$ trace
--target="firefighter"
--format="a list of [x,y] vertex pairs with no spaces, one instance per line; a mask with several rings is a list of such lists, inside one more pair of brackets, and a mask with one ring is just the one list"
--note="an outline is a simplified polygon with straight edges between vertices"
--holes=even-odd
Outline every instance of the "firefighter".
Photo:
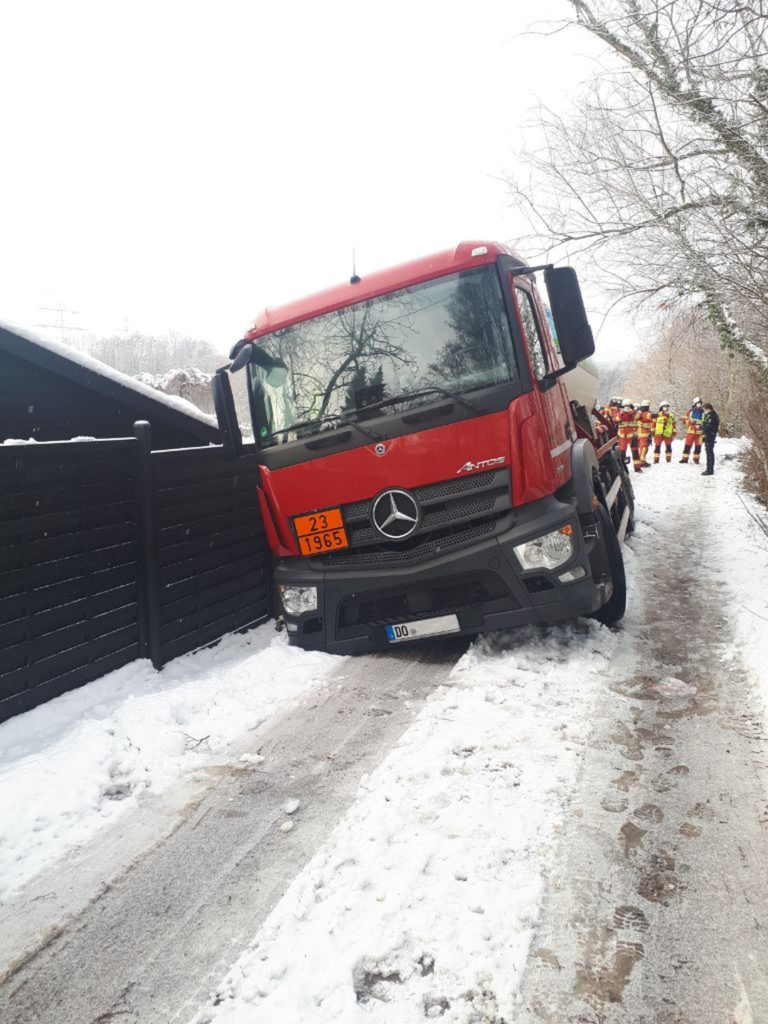
[[631,449],[633,466],[636,473],[640,473],[642,469],[641,461],[639,456],[638,435],[636,414],[633,404],[627,400],[623,402],[621,417],[618,423],[618,433],[619,437],[618,446],[624,460],[628,463],[627,448]]
[[600,407],[598,411],[603,418],[604,419],[608,420],[612,419],[611,408],[613,403],[613,399],[611,397],[610,401],[606,401],[604,405]]
[[654,439],[654,464],[659,464],[662,446],[666,445],[665,459],[668,464],[672,461],[672,442],[676,435],[676,428],[675,417],[670,411],[670,405],[666,401],[661,403],[655,424]]
[[647,454],[651,444],[651,439],[654,433],[656,417],[650,411],[650,400],[643,400],[640,404],[637,418],[638,432],[639,457],[643,466],[647,467],[651,465],[647,460]]
[[702,423],[704,412],[701,398],[697,397],[693,401],[692,405],[683,418],[686,431],[684,447],[680,463],[684,464],[688,463],[691,450],[693,448],[693,464],[699,464],[702,444]]

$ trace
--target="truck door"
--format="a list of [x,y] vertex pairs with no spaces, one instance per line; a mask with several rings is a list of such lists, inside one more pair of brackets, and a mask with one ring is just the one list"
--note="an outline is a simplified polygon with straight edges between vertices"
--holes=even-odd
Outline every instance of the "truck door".
[[544,379],[548,374],[558,368],[555,351],[544,327],[532,293],[516,281],[514,290],[539,400],[548,435],[551,455],[557,476],[564,482],[570,475],[570,452],[573,436],[570,411],[564,386],[559,379],[554,381]]

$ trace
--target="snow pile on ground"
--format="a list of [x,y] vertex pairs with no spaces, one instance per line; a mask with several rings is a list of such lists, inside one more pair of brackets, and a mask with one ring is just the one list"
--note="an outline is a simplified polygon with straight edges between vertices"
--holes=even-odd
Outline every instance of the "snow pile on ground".
[[[279,1024],[341,1024],[362,1019],[407,1024],[431,1018],[454,1022],[499,1022],[511,1019],[563,813],[573,791],[590,729],[590,713],[607,675],[631,667],[632,657],[620,634],[589,622],[571,626],[524,630],[481,638],[457,664],[447,685],[438,689],[393,752],[361,786],[355,803],[331,837],[299,875],[246,952],[226,976],[211,1005],[198,1015],[196,1024]],[[301,810],[292,820],[301,828]]]
[[135,662],[94,682],[0,725],[0,900],[68,850],[87,841],[98,830],[135,806],[142,793],[161,791],[184,774],[232,755],[231,745],[326,676],[340,661],[334,656],[291,649],[269,624],[247,634],[228,637],[217,647],[179,658],[157,673],[146,660]]

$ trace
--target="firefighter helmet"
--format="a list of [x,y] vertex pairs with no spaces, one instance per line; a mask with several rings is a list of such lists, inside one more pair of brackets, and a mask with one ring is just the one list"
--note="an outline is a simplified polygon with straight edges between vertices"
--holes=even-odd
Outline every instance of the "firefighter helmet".
[[632,402],[627,399],[628,400],[624,400],[622,404],[622,408],[627,409],[633,409],[634,407],[632,403]]
[[664,401],[660,403],[659,409],[669,409],[670,405],[670,403],[666,401]]
[[695,399],[694,397],[693,404],[694,406],[703,404],[702,403],[702,399],[700,397],[696,397]]
[[643,400],[640,404],[640,408],[642,409],[649,408],[650,406],[650,400]]

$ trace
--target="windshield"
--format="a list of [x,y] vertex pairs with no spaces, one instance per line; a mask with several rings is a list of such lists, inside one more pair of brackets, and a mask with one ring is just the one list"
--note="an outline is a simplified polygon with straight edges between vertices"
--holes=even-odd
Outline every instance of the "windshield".
[[284,360],[290,372],[279,388],[268,385],[265,372],[253,364],[249,365],[256,428],[263,444],[274,444],[339,426],[342,421],[358,422],[400,408],[435,400],[442,392],[463,393],[517,379],[517,374],[506,311],[495,266],[486,266],[433,280],[376,298],[288,327],[257,340],[267,352]]

